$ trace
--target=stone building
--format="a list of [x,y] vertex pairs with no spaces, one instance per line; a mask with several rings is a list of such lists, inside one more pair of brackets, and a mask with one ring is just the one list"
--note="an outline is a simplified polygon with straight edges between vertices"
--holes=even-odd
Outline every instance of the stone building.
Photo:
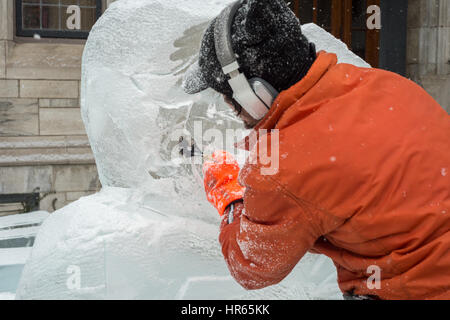
[[[79,99],[80,91],[81,59],[87,32],[106,6],[106,1],[88,0],[60,1],[56,0],[0,0],[0,216],[20,211],[40,208],[51,212],[85,195],[96,192],[101,188],[94,160],[85,132],[80,113]],[[80,30],[69,30],[62,20],[70,3],[81,7],[81,21]],[[23,25],[17,24],[20,18]]]
[[421,85],[450,113],[450,0],[409,0],[407,27],[407,76]]
[[[40,208],[51,212],[83,196],[97,191],[101,188],[93,156],[81,121],[79,101],[80,89],[81,57],[89,30],[112,0],[0,0],[0,215]],[[315,22],[341,39],[353,50],[374,66],[397,72],[410,78],[425,88],[450,113],[450,0],[295,0],[288,1],[303,23]],[[374,9],[368,13],[368,7],[380,9],[381,29],[368,29],[366,20],[378,12]]]

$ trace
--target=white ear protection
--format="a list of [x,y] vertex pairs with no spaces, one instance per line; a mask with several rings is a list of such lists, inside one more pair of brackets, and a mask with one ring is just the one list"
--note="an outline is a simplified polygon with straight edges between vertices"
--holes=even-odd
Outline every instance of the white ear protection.
[[239,71],[240,67],[238,63],[232,46],[231,37],[231,28],[235,15],[244,0],[240,0],[233,3],[223,10],[216,20],[215,27],[215,46],[217,57],[222,67],[224,73],[229,77],[228,81],[233,91],[233,99],[237,101],[255,120],[260,120],[265,116],[272,105],[274,100],[279,94],[276,89],[263,79],[259,78],[253,78],[248,80],[244,74]]

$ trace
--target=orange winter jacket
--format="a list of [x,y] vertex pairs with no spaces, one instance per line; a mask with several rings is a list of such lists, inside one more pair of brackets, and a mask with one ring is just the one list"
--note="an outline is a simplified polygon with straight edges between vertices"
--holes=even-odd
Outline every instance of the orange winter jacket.
[[[362,68],[347,64],[337,64],[336,54],[321,52],[306,77],[279,95],[269,113],[255,129],[279,129],[279,170],[273,175],[264,175],[261,170],[264,166],[256,150],[270,149],[274,141],[271,134],[267,136],[269,143],[261,143],[263,135],[250,153],[259,160],[254,163],[247,163],[240,173],[240,183],[246,187],[243,214],[230,224],[223,222],[220,237],[222,250],[231,273],[240,284],[248,289],[258,289],[278,283],[285,278],[308,251],[328,255],[336,264],[339,286],[343,292],[358,295],[372,295],[384,299],[450,299],[450,116],[420,86],[398,75],[378,69]],[[378,268],[381,282],[378,289],[370,277],[377,274],[373,268]]]

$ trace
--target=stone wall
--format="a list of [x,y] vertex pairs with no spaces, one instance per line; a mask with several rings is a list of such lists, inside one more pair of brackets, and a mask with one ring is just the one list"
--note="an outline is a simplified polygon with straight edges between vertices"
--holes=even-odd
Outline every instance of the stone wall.
[[81,66],[81,58],[85,42],[81,40],[58,40],[14,38],[14,0],[0,0],[0,194],[27,193],[39,190],[42,198],[41,209],[51,212],[83,196],[99,190],[100,185],[94,159],[85,132],[81,118],[79,101]]
[[421,85],[450,113],[450,0],[409,0],[408,15],[407,64],[408,76]]

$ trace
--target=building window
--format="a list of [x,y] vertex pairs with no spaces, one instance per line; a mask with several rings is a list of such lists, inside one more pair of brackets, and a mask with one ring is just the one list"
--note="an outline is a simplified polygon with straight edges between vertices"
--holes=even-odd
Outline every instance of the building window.
[[302,24],[313,22],[343,41],[350,49],[364,59],[374,67],[378,67],[379,63],[380,37],[380,30],[368,30],[366,24],[368,6],[373,5],[380,5],[380,0],[294,0],[289,2],[293,10],[299,18]]
[[41,37],[62,38],[71,38],[86,39],[92,27],[95,23],[102,13],[102,0],[16,0],[16,36],[33,37],[37,35]]

